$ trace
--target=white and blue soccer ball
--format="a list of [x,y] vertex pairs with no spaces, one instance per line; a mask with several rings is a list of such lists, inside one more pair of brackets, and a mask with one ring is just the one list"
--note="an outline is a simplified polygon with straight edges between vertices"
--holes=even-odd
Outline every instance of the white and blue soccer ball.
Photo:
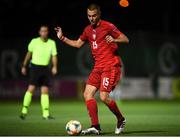
[[81,123],[79,121],[75,120],[72,120],[67,123],[65,128],[67,133],[70,135],[76,135],[80,134],[80,133],[82,129]]

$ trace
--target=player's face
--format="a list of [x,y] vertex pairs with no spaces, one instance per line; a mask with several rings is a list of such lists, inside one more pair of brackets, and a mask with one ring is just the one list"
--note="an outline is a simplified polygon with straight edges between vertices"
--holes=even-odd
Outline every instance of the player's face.
[[49,32],[48,27],[41,27],[39,33],[40,37],[44,39],[47,39],[48,37]]
[[91,10],[87,9],[87,15],[89,20],[91,24],[92,25],[96,25],[100,19],[100,16],[97,10],[95,9],[96,10]]

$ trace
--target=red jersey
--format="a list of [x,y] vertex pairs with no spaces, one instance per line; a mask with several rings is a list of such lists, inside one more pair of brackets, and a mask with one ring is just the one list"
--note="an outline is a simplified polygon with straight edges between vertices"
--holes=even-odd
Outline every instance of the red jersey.
[[84,30],[84,31],[80,37],[81,40],[84,41],[88,40],[91,48],[92,53],[95,63],[95,68],[104,67],[102,68],[116,65],[120,65],[120,58],[117,54],[118,45],[115,43],[107,43],[105,39],[105,38],[107,35],[111,35],[114,39],[118,38],[121,33],[112,23],[103,20],[102,19],[94,29],[92,25],[88,25]]

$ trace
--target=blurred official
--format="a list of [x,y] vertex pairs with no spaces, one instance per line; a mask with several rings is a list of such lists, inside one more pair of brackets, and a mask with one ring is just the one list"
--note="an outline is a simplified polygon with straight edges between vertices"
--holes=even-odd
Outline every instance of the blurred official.
[[[43,119],[53,119],[49,112],[49,94],[48,96],[49,90],[49,85],[51,73],[54,75],[57,74],[57,51],[55,41],[49,38],[48,39],[49,30],[48,26],[44,25],[40,27],[39,32],[40,37],[39,37],[32,39],[28,46],[28,51],[23,62],[23,65],[21,69],[21,73],[24,75],[28,74],[27,73],[27,67],[30,60],[30,64],[29,83],[28,88],[24,96],[23,105],[20,117],[21,119],[25,119],[28,113],[28,109],[30,105],[32,98],[32,96],[34,92],[36,87],[40,87],[41,93],[41,99],[42,115]],[[49,68],[50,62],[52,62],[52,66],[51,71]]]

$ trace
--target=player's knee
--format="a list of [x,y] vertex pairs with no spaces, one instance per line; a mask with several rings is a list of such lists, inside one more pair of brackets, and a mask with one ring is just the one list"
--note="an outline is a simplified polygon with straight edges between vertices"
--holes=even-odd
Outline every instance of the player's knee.
[[83,94],[85,100],[89,99],[88,98],[88,94],[85,90]]
[[29,84],[28,89],[27,91],[33,94],[35,90],[36,87],[34,85],[30,85]]
[[86,101],[92,99],[93,97],[90,93],[85,90],[84,95],[83,93],[84,97],[84,98]]
[[106,96],[101,95],[100,97],[102,102],[105,102],[107,100]]
[[41,93],[44,94],[48,94],[49,90],[49,88],[45,86],[42,86],[41,89]]
[[100,95],[100,98],[102,102],[106,104],[108,100],[108,97],[104,95]]
[[86,101],[91,99],[94,98],[94,94],[96,93],[97,88],[93,86],[89,85],[86,85],[86,87],[84,93],[83,92],[84,98]]

